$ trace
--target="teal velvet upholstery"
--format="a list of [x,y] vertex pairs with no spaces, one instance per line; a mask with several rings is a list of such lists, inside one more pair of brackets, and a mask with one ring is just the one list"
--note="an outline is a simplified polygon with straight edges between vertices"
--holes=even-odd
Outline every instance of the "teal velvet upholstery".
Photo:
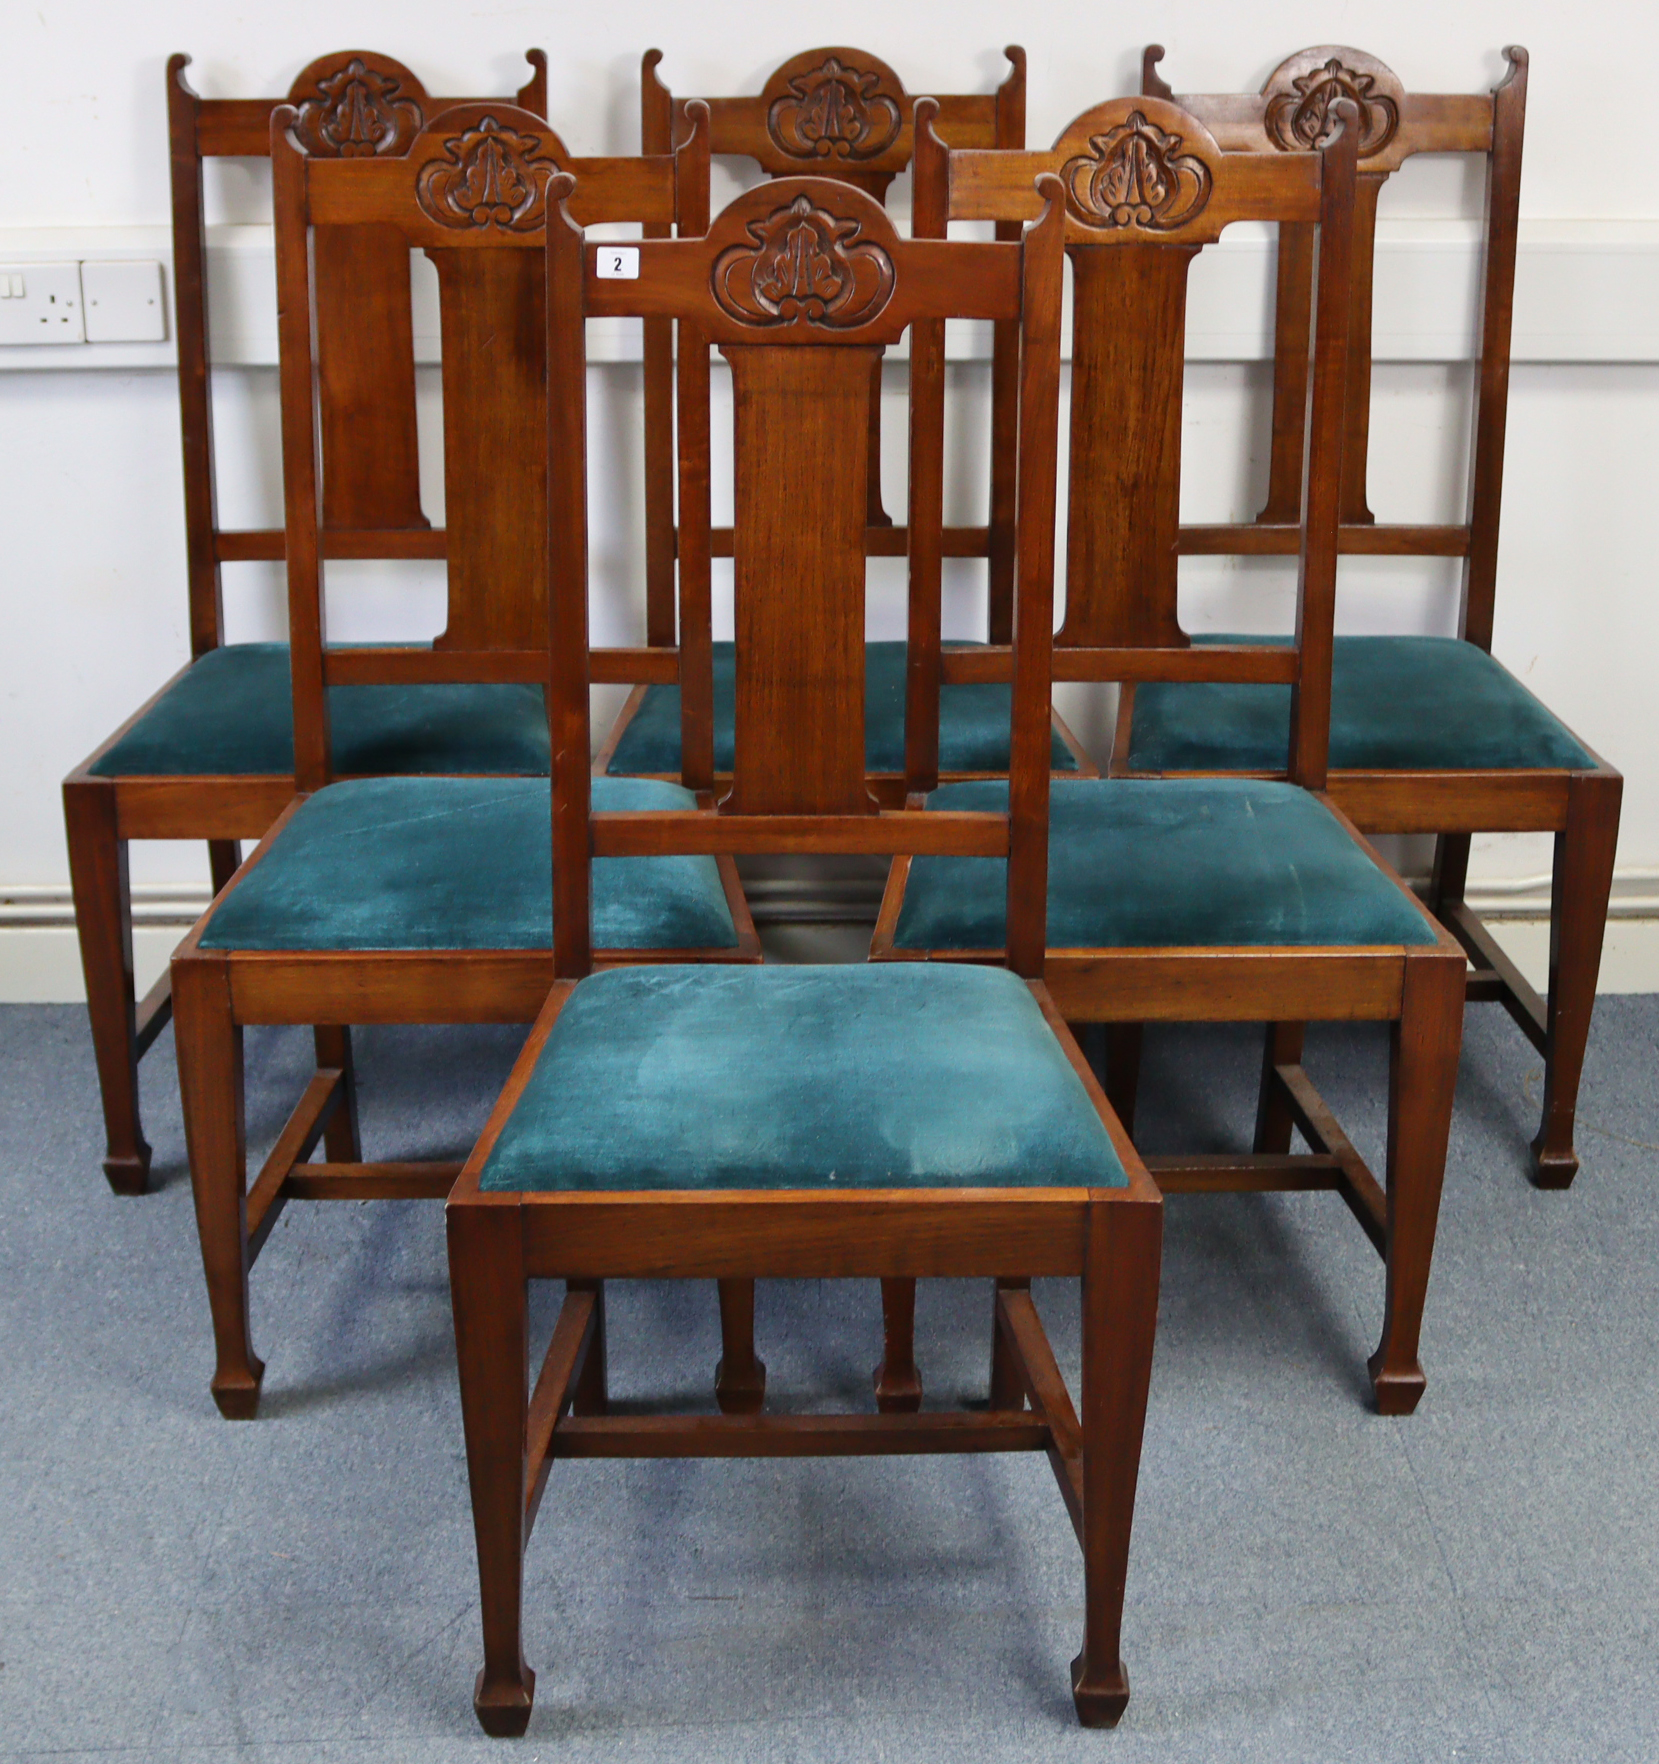
[[[441,684],[340,686],[329,689],[334,768],[340,774],[471,772],[543,776],[549,771],[549,738],[541,688],[527,684]],[[99,777],[294,774],[290,661],[287,644],[252,643],[225,646],[204,654],[130,730],[90,768]]]
[[[1012,688],[996,684],[945,685],[941,690],[940,767],[943,772],[1007,773],[1009,766]],[[903,773],[906,643],[884,640],[866,645],[866,770],[872,773]],[[624,731],[606,770],[613,775],[681,773],[679,686],[651,686]],[[713,645],[715,770],[729,773],[733,766],[735,709],[735,646],[727,642]],[[1052,742],[1052,769],[1074,772],[1077,761],[1056,734]]]
[[[1330,812],[1311,794],[1285,783],[1242,779],[1084,780],[1057,782],[1051,792],[1048,940],[1049,949],[1428,944],[1436,935],[1410,897],[1371,860]],[[895,939],[901,949],[999,949],[1005,941],[1006,865],[1002,859],[919,857],[913,860]],[[929,795],[929,809],[1007,810],[1007,784],[982,780],[946,785]]]
[[845,964],[830,966],[629,968],[594,975],[575,988],[481,1174],[484,1190],[518,1192],[783,1188],[1125,1186],[1126,1176],[1087,1093],[1024,983],[1006,970],[941,964]]
[[[1594,760],[1563,725],[1503,666],[1475,645],[1448,637],[1340,636],[1335,639],[1329,764],[1333,769],[1392,770],[1578,768],[1594,766]],[[1283,771],[1287,765],[1290,695],[1289,686],[1158,682],[1141,685],[1136,691],[1130,765],[1136,771],[1238,770]],[[1199,642],[1239,640],[1212,636]]]
[[[548,950],[552,948],[550,786],[546,780],[505,778],[372,778],[334,783],[307,799],[270,848],[213,913],[200,942],[204,950]],[[595,945],[605,949],[735,948],[735,931],[714,859],[702,856],[597,859],[593,864]],[[613,810],[693,808],[695,797],[671,783],[624,779],[594,781],[595,808]]]

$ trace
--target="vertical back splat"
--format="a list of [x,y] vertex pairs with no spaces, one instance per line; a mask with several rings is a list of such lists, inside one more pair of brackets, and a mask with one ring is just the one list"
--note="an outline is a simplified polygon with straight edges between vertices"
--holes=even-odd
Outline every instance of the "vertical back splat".
[[865,549],[868,421],[875,347],[830,349],[730,346],[723,350],[732,365],[736,462],[734,543],[737,674],[733,811],[748,813],[861,813],[874,809],[865,784],[864,695]]

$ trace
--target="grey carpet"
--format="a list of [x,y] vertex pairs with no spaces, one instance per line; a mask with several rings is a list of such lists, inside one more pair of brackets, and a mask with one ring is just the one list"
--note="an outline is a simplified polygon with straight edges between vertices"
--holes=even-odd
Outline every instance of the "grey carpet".
[[[255,1341],[269,1362],[261,1420],[221,1423],[206,1393],[212,1356],[167,1038],[145,1064],[144,1089],[161,1193],[117,1200],[99,1175],[96,1091],[81,1011],[12,1006],[0,1023],[0,1758],[442,1760],[454,1758],[1047,1760],[1650,1759],[1659,1751],[1659,1383],[1652,1347],[1659,1277],[1657,997],[1601,1000],[1583,1097],[1583,1173],[1569,1194],[1537,1194],[1523,1175],[1540,1064],[1501,1013],[1471,1011],[1424,1356],[1430,1392],[1414,1419],[1384,1422],[1366,1410],[1362,1369],[1381,1317],[1380,1264],[1334,1196],[1184,1199],[1169,1204],[1163,1309],[1124,1641],[1135,1696],[1115,1735],[1073,1727],[1066,1666],[1080,1639],[1080,1570],[1070,1529],[1042,1458],[560,1466],[530,1549],[526,1649],[541,1678],[531,1734],[516,1746],[482,1739],[469,1706],[479,1656],[471,1534],[451,1355],[440,1209],[419,1203],[289,1207],[254,1274]],[[465,1149],[512,1057],[517,1034],[473,1031],[361,1032],[365,1128],[372,1154]],[[780,1405],[865,1401],[879,1333],[873,1283],[763,1287],[759,1336]],[[1240,1145],[1251,1114],[1254,1033],[1170,1030],[1149,1036],[1143,1120],[1148,1146]],[[613,1388],[623,1397],[706,1401],[718,1337],[712,1289],[645,1285],[614,1297]],[[988,1298],[982,1285],[923,1287],[920,1358],[936,1398],[983,1394]],[[1316,1034],[1308,1059],[1368,1156],[1380,1153],[1385,1036],[1355,1029]],[[308,1037],[259,1031],[248,1036],[251,1134],[267,1145],[304,1077]],[[1053,1282],[1037,1292],[1068,1373],[1076,1360],[1076,1290]]]

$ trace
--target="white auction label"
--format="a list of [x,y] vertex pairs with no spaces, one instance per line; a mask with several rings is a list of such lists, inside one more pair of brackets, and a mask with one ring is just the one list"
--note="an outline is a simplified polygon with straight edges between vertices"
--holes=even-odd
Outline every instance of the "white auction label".
[[598,247],[596,263],[596,273],[599,279],[639,279],[639,252],[636,246],[607,246]]

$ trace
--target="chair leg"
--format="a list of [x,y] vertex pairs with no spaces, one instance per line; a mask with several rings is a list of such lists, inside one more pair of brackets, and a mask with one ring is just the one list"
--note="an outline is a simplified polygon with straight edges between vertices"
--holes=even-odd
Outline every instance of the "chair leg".
[[1438,915],[1445,907],[1461,903],[1464,899],[1472,836],[1465,834],[1439,834],[1436,841],[1429,896],[1430,909]]
[[1162,1209],[1158,1202],[1094,1202],[1090,1205],[1083,1285],[1081,1416],[1083,1471],[1081,1536],[1085,1579],[1084,1647],[1072,1663],[1073,1696],[1079,1720],[1086,1727],[1115,1727],[1129,1700],[1129,1678],[1120,1656],[1121,1620],[1155,1334],[1161,1257]]
[[451,1291],[460,1391],[479,1570],[484,1663],[475,1683],[474,1705],[481,1727],[494,1738],[523,1735],[532,1712],[535,1678],[521,1651],[528,1382],[527,1305],[520,1219],[516,1206],[452,1208],[447,1215]]
[[999,1278],[995,1281],[992,1296],[990,1391],[989,1408],[994,1411],[1018,1411],[1025,1406],[1025,1391],[1017,1369],[1017,1362],[998,1322],[997,1293],[1002,1290],[1030,1290],[1030,1280],[1025,1278]]
[[1276,1069],[1279,1065],[1300,1063],[1305,1039],[1305,1024],[1273,1022],[1267,1025],[1253,1150],[1259,1153],[1284,1155],[1289,1152],[1294,1123],[1284,1091],[1277,1080]]
[[139,1106],[137,1034],[127,843],[118,836],[116,792],[113,784],[95,780],[64,784],[66,831],[77,929],[106,1134],[105,1175],[117,1194],[136,1195],[146,1192],[152,1152],[142,1133]]
[[754,1342],[755,1288],[754,1279],[730,1278],[717,1281],[722,1335],[722,1357],[715,1370],[716,1398],[722,1413],[736,1414],[757,1413],[764,1406],[765,1364],[756,1356]]
[[264,1365],[253,1352],[249,1330],[245,1126],[243,1104],[243,1033],[232,1014],[227,970],[222,963],[190,958],[174,965],[175,1035],[192,1188],[216,1346],[216,1367],[211,1389],[219,1410],[227,1419],[251,1419],[257,1410]]
[[574,1280],[567,1283],[568,1291],[592,1290],[595,1299],[594,1332],[589,1354],[572,1393],[572,1413],[581,1416],[603,1415],[608,1412],[608,1357],[605,1310],[605,1291],[603,1282]]
[[350,1028],[330,1025],[314,1027],[314,1041],[318,1069],[339,1069],[342,1074],[341,1098],[324,1129],[324,1145],[328,1160],[337,1163],[355,1163],[361,1161],[357,1094]]
[[1103,1087],[1112,1106],[1126,1132],[1133,1136],[1143,1042],[1143,1026],[1139,1023],[1111,1023],[1103,1026],[1105,1045],[1104,1078]]
[[916,1412],[921,1408],[922,1384],[914,1356],[915,1278],[882,1278],[881,1283],[884,1343],[883,1357],[872,1377],[880,1413]]
[[1569,786],[1567,825],[1555,838],[1544,1099],[1541,1123],[1531,1147],[1534,1183],[1541,1188],[1566,1188],[1573,1180],[1579,1165],[1573,1142],[1577,1099],[1599,972],[1615,854],[1623,780],[1615,775],[1581,774]]
[[241,846],[238,840],[209,840],[208,844],[211,884],[216,897],[230,881],[241,862]]
[[1386,1184],[1386,1296],[1382,1339],[1368,1365],[1380,1414],[1409,1415],[1417,1405],[1427,1384],[1418,1357],[1421,1323],[1435,1239],[1459,1059],[1466,970],[1462,958],[1436,953],[1407,956],[1400,1018],[1392,1025]]

